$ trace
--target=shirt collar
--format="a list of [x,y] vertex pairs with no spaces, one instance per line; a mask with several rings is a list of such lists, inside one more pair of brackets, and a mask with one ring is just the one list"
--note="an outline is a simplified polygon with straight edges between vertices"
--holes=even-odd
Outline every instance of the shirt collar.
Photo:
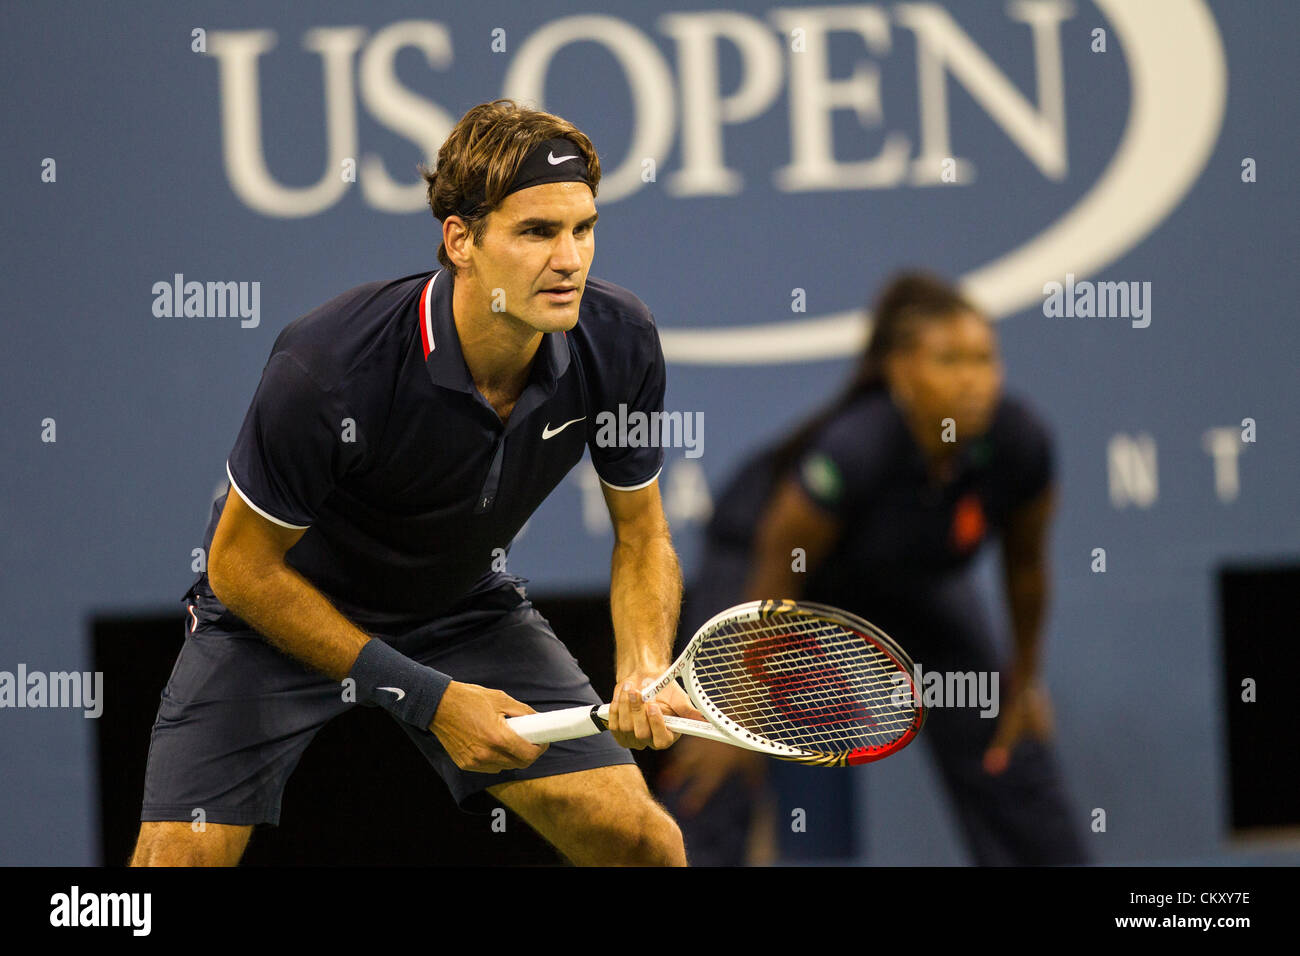
[[[445,269],[437,272],[427,281],[421,293],[419,307],[420,334],[430,380],[436,385],[474,395],[476,389],[464,359],[454,321],[452,309],[454,276]],[[537,384],[544,395],[552,394],[558,380],[568,368],[570,357],[566,333],[556,334],[552,332],[543,334],[530,374],[528,389]]]

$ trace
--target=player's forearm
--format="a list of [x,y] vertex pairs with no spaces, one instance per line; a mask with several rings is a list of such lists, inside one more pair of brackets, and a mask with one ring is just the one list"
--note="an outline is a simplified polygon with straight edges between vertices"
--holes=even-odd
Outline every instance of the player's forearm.
[[[798,599],[802,597],[805,580],[811,570],[807,565],[810,558],[808,553],[809,539],[807,535],[800,536],[794,528],[785,522],[775,521],[769,516],[760,521],[756,530],[750,569],[744,592],[746,601],[773,599]],[[797,549],[802,549],[802,563],[796,564]],[[818,562],[821,557],[818,548],[810,559]]]
[[1005,567],[1005,583],[1014,648],[1014,674],[1019,681],[1031,681],[1037,677],[1041,660],[1041,631],[1048,598],[1048,575],[1044,560],[1008,562]]
[[616,673],[619,680],[634,673],[666,670],[672,659],[672,647],[680,611],[683,585],[679,563],[666,528],[663,533],[637,542],[617,542],[614,548],[611,569],[611,611],[616,643]]
[[744,593],[746,601],[784,598],[798,600],[802,595],[805,574],[794,570],[793,559],[786,558],[787,551],[765,548],[755,555]]
[[388,709],[395,717],[423,730],[432,728],[443,697],[453,683],[450,676],[410,659],[379,639],[372,639],[336,610],[318,589],[282,561],[265,560],[241,563],[237,550],[233,561],[230,555],[209,565],[209,582],[218,598],[277,647],[312,668],[340,681],[349,678],[356,701],[375,703]]
[[209,568],[209,582],[215,595],[232,611],[284,652],[332,678],[340,680],[347,676],[369,636],[336,610],[324,595],[299,573],[283,562],[255,567],[229,560]]
[[827,559],[843,530],[839,520],[818,509],[794,479],[788,479],[775,490],[757,521],[752,549],[751,569],[745,587],[745,600],[790,599],[797,600],[803,596],[807,578]]

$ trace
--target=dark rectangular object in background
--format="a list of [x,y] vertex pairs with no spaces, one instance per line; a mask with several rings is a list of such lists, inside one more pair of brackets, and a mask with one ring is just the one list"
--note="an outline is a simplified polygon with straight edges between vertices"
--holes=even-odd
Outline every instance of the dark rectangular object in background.
[[[1285,566],[1222,567],[1219,576],[1222,635],[1222,689],[1227,732],[1229,813],[1230,827],[1239,836],[1253,836],[1274,828],[1300,828],[1300,719],[1297,715],[1297,676],[1300,672],[1300,642],[1297,638],[1296,610],[1300,587],[1300,564]],[[1244,680],[1254,681],[1254,702],[1243,701]]]

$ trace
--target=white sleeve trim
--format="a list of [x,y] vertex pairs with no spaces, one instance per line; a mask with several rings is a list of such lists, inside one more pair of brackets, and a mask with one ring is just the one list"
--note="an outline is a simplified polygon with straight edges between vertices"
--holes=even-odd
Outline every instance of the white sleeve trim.
[[242,500],[253,510],[264,518],[284,528],[295,530],[307,530],[311,525],[297,525],[289,523],[270,514],[252,501],[237,485],[230,470],[229,462],[227,462],[227,473],[231,486]]
[[634,485],[626,486],[615,485],[607,481],[597,473],[601,483],[614,490],[621,491],[633,491],[645,488],[656,481],[662,469],[662,463],[660,468],[646,481]]

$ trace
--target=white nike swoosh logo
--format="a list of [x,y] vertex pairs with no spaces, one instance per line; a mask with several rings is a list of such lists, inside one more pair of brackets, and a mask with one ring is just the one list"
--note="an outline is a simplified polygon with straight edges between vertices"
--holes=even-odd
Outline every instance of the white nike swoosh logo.
[[573,419],[564,423],[555,429],[551,429],[548,422],[543,431],[542,436],[543,440],[548,439],[559,433],[573,423],[584,420],[586,416]]
[[395,693],[397,696],[396,700],[398,701],[402,700],[406,696],[406,692],[400,688],[392,687],[379,687],[378,690],[383,690]]
[[569,155],[560,157],[556,157],[552,151],[549,151],[547,159],[550,164],[555,165],[568,160],[580,158],[576,155]]

